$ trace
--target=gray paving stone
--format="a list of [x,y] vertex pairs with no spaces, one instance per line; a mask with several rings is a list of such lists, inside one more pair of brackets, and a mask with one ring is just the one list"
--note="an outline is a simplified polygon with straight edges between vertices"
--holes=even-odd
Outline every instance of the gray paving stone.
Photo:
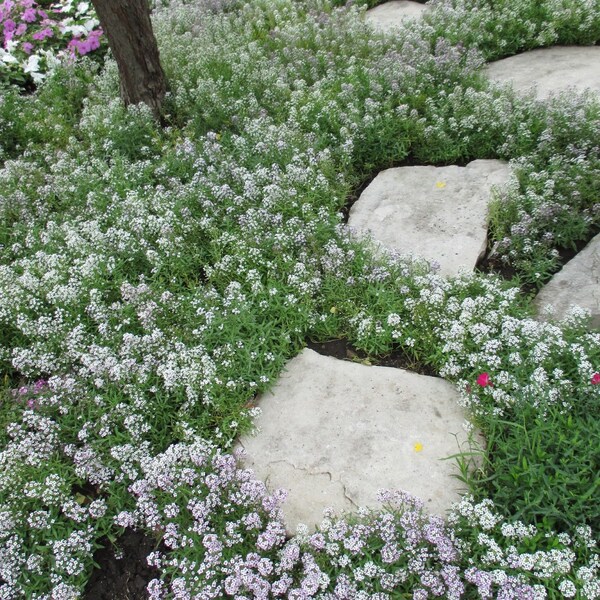
[[402,253],[413,253],[440,264],[440,273],[450,276],[457,274],[461,268],[472,270],[480,257],[485,253],[487,241],[488,208],[492,186],[504,184],[509,178],[509,164],[496,160],[476,160],[464,167],[452,166],[444,167],[422,166],[393,168],[380,172],[351,208],[348,224],[359,232],[371,232],[375,240],[388,249],[394,249]]
[[403,489],[422,498],[428,510],[440,514],[459,498],[460,483],[452,475],[458,472],[453,460],[440,460],[459,451],[459,443],[466,449],[467,437],[463,427],[465,416],[463,409],[458,406],[458,394],[451,384],[439,378],[425,376],[394,368],[367,366],[320,355],[306,348],[300,355],[291,360],[271,393],[264,394],[258,401],[262,411],[256,422],[261,431],[255,436],[246,436],[240,442],[248,454],[245,461],[271,489],[282,487],[290,492],[284,508],[288,530],[293,534],[299,522],[311,527],[321,522],[324,508],[331,506],[337,510],[353,510],[359,506],[377,506],[377,489]]
[[502,83],[511,83],[517,92],[527,92],[535,88],[537,99],[546,99],[552,95],[573,88],[577,91],[582,91],[589,88],[600,94],[600,47],[596,46],[585,47],[571,46],[557,46],[548,48],[538,49],[530,51],[491,63],[485,69],[487,74],[492,80]]
[[427,6],[410,0],[391,0],[375,7],[367,11],[365,20],[377,29],[383,31],[389,31],[400,26],[408,20],[418,18],[427,10]]
[[600,233],[576,256],[570,261],[544,286],[535,299],[535,305],[541,318],[547,318],[544,308],[548,305],[552,305],[554,309],[554,318],[563,318],[574,304],[590,311],[592,316],[592,326],[600,329]]

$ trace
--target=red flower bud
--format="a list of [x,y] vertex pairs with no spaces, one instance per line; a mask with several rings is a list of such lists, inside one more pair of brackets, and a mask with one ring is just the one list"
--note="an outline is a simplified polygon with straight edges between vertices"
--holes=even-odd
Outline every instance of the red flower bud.
[[492,386],[492,383],[488,373],[486,372],[480,374],[477,378],[476,383],[482,387],[491,386]]

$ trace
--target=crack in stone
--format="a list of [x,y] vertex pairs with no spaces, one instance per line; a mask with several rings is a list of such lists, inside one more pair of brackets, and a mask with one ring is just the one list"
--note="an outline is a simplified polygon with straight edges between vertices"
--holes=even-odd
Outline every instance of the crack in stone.
[[330,481],[334,481],[332,474],[328,471],[319,471],[313,470],[308,467],[300,467],[296,465],[287,459],[277,459],[279,460],[270,461],[267,465],[268,467],[275,464],[283,463],[291,466],[294,470],[303,471],[310,475],[326,475],[329,477]]
[[335,479],[330,471],[316,471],[307,467],[299,467],[287,459],[278,459],[280,460],[269,461],[268,466],[281,463],[289,465],[295,470],[302,471],[310,475],[327,475],[331,483],[337,483],[341,486],[344,496],[354,508],[358,509],[359,506],[348,493],[346,486],[341,479]]
[[347,491],[346,485],[340,480],[339,482],[342,486],[345,498],[351,503],[354,508],[358,509],[359,505],[350,497]]

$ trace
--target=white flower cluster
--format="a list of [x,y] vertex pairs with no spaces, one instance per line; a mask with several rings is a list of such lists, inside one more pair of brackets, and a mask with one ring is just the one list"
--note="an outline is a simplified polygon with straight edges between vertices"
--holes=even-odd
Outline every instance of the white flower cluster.
[[[172,88],[167,104],[184,127],[159,131],[147,107],[121,107],[115,64],[109,61],[83,101],[79,120],[59,147],[32,142],[0,167],[0,358],[5,370],[39,382],[1,404],[7,412],[0,458],[0,597],[26,596],[34,574],[47,577],[46,598],[76,597],[73,584],[90,565],[94,538],[112,527],[143,527],[162,537],[170,552],[150,556],[165,580],[150,583],[150,597],[225,597],[361,597],[363,584],[380,600],[404,585],[414,587],[414,597],[460,597],[468,582],[484,597],[499,589],[509,597],[543,597],[542,585],[555,583],[561,593],[593,598],[599,582],[594,534],[585,527],[529,553],[518,549],[537,535],[532,526],[505,520],[489,502],[464,501],[450,518],[454,539],[437,518],[423,519],[418,506],[398,492],[384,500],[409,506],[397,524],[389,513],[366,527],[331,518],[310,541],[312,552],[288,542],[278,511],[281,500],[213,444],[227,447],[247,419],[253,395],[267,388],[309,333],[348,337],[374,354],[396,348],[426,360],[459,385],[464,405],[477,411],[506,415],[515,401],[568,410],[577,392],[594,399],[600,388],[591,384],[600,356],[600,335],[586,333],[577,314],[561,327],[528,319],[517,290],[492,277],[466,275],[447,281],[418,259],[374,252],[340,224],[339,212],[358,173],[400,159],[413,148],[429,161],[454,159],[460,138],[472,153],[483,138],[504,139],[500,154],[512,155],[529,135],[518,123],[523,114],[542,118],[533,103],[476,86],[476,70],[483,60],[472,44],[492,43],[501,33],[473,27],[496,18],[487,8],[469,11],[464,1],[437,2],[429,20],[401,29],[396,37],[373,35],[358,8],[335,9],[320,0],[305,2],[249,2],[228,15],[210,15],[182,2],[156,13],[155,28]],[[571,153],[535,179],[532,159],[520,161],[532,182],[542,186],[534,212],[549,217],[559,186],[549,184],[557,174],[568,177]],[[531,22],[529,1],[501,10],[522,41],[554,39],[550,22]],[[549,2],[557,21],[570,18],[591,31],[598,20]],[[526,210],[513,225],[516,235],[535,230]],[[368,552],[372,538],[384,542],[379,565]],[[558,134],[551,131],[541,139],[557,157]],[[587,139],[584,110],[571,125]],[[435,27],[448,27],[448,38],[436,40]],[[461,555],[473,558],[466,572],[460,571]],[[450,44],[451,35],[465,36],[465,46]],[[16,132],[11,114],[1,130]],[[340,572],[328,575],[320,559]],[[553,117],[572,115],[558,106]],[[576,176],[566,189],[577,193]],[[514,180],[508,192],[522,194]]]

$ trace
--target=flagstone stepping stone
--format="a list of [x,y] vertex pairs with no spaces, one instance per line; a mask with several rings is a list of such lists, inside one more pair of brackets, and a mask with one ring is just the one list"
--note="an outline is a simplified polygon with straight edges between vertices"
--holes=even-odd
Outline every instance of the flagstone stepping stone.
[[440,378],[426,376],[395,368],[368,366],[321,355],[306,348],[302,353],[290,361],[272,393],[263,394],[258,403],[263,413],[255,420],[260,433],[243,437],[240,443],[248,453],[245,462],[271,489],[284,488],[290,493],[283,507],[288,531],[294,533],[298,522],[313,527],[321,522],[324,508],[332,507],[338,511],[355,509],[359,506],[379,507],[376,498],[378,489],[402,489],[422,498],[428,511],[439,514],[460,498],[460,483],[452,475],[458,472],[454,460],[441,460],[466,448],[467,435],[463,427],[466,415],[458,405],[458,394],[453,386]]
[[456,275],[462,267],[471,271],[486,251],[487,241],[488,208],[492,186],[504,184],[509,179],[509,168],[507,163],[496,160],[475,160],[465,167],[451,166],[443,167],[423,166],[403,167],[388,169],[379,173],[351,208],[348,224],[359,232],[371,232],[375,241],[387,248],[396,250],[403,254],[412,253],[439,264],[441,273],[448,276]]
[[378,30],[386,32],[401,26],[408,20],[419,18],[427,9],[427,6],[410,0],[393,0],[379,5],[367,11],[365,20]]
[[588,309],[592,316],[592,326],[600,329],[600,233],[578,254],[561,269],[538,294],[535,300],[535,305],[541,318],[545,319],[549,317],[545,312],[546,305],[552,305],[554,309],[553,318],[559,319],[564,317],[573,305]]
[[600,94],[600,47],[596,46],[585,47],[573,46],[557,46],[548,48],[538,49],[530,51],[491,63],[486,68],[486,73],[491,79],[500,83],[512,83],[514,90],[523,93],[534,90],[538,99],[543,100],[548,98],[552,95],[572,88],[580,92],[589,88]]

